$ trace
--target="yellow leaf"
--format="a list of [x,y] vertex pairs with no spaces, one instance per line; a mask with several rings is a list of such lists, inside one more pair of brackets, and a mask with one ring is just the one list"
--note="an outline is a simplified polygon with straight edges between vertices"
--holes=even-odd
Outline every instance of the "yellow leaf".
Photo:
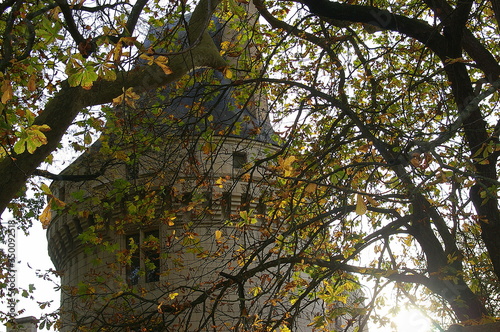
[[10,80],[4,80],[2,86],[1,90],[2,92],[1,102],[4,104],[8,102],[12,97],[13,95],[13,91]]
[[113,98],[112,102],[114,106],[119,105],[123,102],[124,98],[124,94],[123,94],[119,96],[115,98]]
[[113,60],[114,62],[118,62],[120,59],[122,55],[122,52],[123,44],[120,40],[116,45],[113,51]]
[[35,75],[31,75],[28,81],[27,87],[29,91],[35,91],[36,87],[36,77]]
[[128,46],[130,46],[134,45],[135,41],[136,41],[137,37],[121,37],[120,39],[122,42]]
[[228,79],[232,79],[233,75],[232,71],[228,68],[226,67],[223,71],[224,77]]
[[67,204],[66,203],[55,197],[52,197],[52,199],[57,206],[59,207],[63,207]]
[[221,56],[225,54],[228,49],[229,49],[230,43],[229,41],[223,41],[220,46],[221,48],[220,54]]
[[141,54],[140,57],[140,58],[145,60],[148,61],[148,65],[152,65],[154,62],[154,58],[153,56],[149,56],[145,54]]
[[174,216],[172,216],[168,218],[167,222],[168,226],[173,226],[175,225],[174,220],[177,218]]
[[140,96],[134,92],[132,87],[131,87],[126,90],[125,89],[123,94],[113,99],[113,105],[119,105],[123,103],[124,101],[128,106],[132,107],[135,107],[135,100],[139,100]]
[[34,125],[31,127],[42,132],[46,132],[51,130],[51,129],[48,125],[44,124],[45,125]]
[[314,183],[309,183],[305,188],[305,192],[308,193],[312,193],[316,191],[317,187],[318,186]]
[[296,160],[296,157],[294,156],[288,156],[287,158],[283,160],[282,165],[283,169],[284,168],[290,167],[292,163]]
[[219,187],[219,188],[223,188],[223,184],[225,181],[226,180],[221,177],[220,177],[215,181],[215,185]]
[[39,217],[39,219],[41,223],[43,228],[46,229],[48,226],[51,220],[51,209],[52,199],[51,199],[45,208],[42,213]]
[[209,142],[206,142],[202,147],[202,151],[204,154],[208,154],[212,153],[215,149],[215,145]]
[[220,230],[216,230],[215,232],[215,236],[216,240],[219,240],[222,236],[222,232]]
[[155,61],[157,62],[166,64],[168,62],[168,58],[165,56],[158,56]]
[[170,293],[169,296],[170,299],[172,300],[176,298],[179,294],[180,293]]
[[361,194],[357,194],[356,211],[355,209],[356,214],[360,215],[364,215],[366,213],[367,209],[367,207],[363,197]]
[[358,148],[358,151],[365,153],[367,153],[368,152],[370,148],[370,144],[366,144],[361,146]]
[[166,75],[169,75],[173,73],[173,71],[165,64],[168,62],[168,58],[164,56],[158,56],[154,61],[163,71]]
[[166,75],[169,75],[173,73],[173,71],[166,65],[165,64],[156,62],[156,63],[163,71]]
[[373,206],[375,206],[375,207],[380,205],[375,199],[369,196],[366,196],[367,201]]
[[288,157],[283,160],[283,159],[280,161],[281,167],[284,171],[284,176],[287,177],[291,175],[293,170],[292,164],[296,159],[296,157],[294,156],[288,156]]
[[245,221],[248,220],[249,214],[248,216],[248,211],[243,210],[239,212],[240,217]]

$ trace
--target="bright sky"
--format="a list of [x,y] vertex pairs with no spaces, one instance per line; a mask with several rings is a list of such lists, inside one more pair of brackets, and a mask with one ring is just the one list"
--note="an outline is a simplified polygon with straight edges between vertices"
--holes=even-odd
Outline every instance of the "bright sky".
[[[54,300],[50,308],[44,312],[57,310],[59,303],[59,292],[54,289],[57,285],[50,281],[43,280],[37,277],[37,269],[42,274],[47,270],[53,267],[47,252],[46,232],[42,229],[41,224],[35,221],[31,230],[30,236],[26,237],[22,231],[16,234],[17,263],[16,268],[17,272],[16,277],[18,286],[27,289],[30,284],[34,284],[36,289],[34,294],[35,300],[40,302]],[[21,302],[16,309],[27,308],[26,312],[19,317],[32,316],[39,317],[42,312],[33,300],[25,299],[18,295]],[[4,222],[10,220],[6,212],[2,221]],[[0,332],[5,332],[7,327],[0,325]],[[1,310],[6,310],[6,304],[3,304]],[[59,284],[59,279],[55,281]]]

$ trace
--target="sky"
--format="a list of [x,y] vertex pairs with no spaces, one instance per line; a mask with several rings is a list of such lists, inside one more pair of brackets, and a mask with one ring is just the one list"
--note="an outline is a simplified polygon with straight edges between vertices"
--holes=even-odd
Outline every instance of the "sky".
[[[18,287],[29,288],[30,283],[35,285],[34,295],[35,301],[53,301],[50,308],[44,310],[46,312],[53,311],[57,309],[59,305],[59,293],[56,289],[59,280],[55,280],[57,284],[52,281],[43,280],[37,276],[37,270],[43,274],[46,270],[54,268],[47,251],[46,233],[39,222],[35,221],[28,237],[22,231],[18,231],[16,235],[16,254],[17,262],[15,267],[16,271],[16,281]],[[21,300],[16,309],[26,308],[26,312],[19,317],[32,316],[39,317],[42,312],[32,300],[26,299],[19,295],[17,298]],[[6,212],[1,220],[4,222],[10,219]],[[7,327],[0,325],[0,332],[5,332]],[[3,304],[1,309],[6,311],[6,304]]]

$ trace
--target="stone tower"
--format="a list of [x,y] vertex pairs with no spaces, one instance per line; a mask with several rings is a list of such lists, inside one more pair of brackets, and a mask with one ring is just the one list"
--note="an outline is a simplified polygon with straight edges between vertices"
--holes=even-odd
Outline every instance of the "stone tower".
[[[280,279],[282,266],[265,264],[274,255],[272,242],[266,241],[276,225],[268,224],[267,209],[275,181],[269,174],[270,165],[267,159],[279,150],[269,121],[265,100],[254,93],[250,98],[220,72],[202,69],[196,71],[174,86],[145,94],[133,104],[124,103],[108,111],[108,131],[70,166],[61,173],[62,177],[87,181],[59,181],[51,186],[53,194],[67,205],[55,213],[48,228],[49,254],[57,270],[61,272],[61,331],[265,331],[287,326],[293,331],[311,331],[309,324],[313,314],[322,310],[321,302],[314,301],[305,311],[289,300],[284,301],[276,291],[285,281]],[[214,39],[235,35],[224,31],[215,19],[212,25]],[[295,313],[293,319],[286,313],[291,310]]]

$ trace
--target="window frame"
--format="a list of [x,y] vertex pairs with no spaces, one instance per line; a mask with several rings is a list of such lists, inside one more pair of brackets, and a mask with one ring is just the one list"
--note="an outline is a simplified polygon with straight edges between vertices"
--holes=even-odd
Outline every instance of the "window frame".
[[[132,238],[137,246],[136,252],[132,253],[130,264],[127,264],[125,270],[125,278],[128,284],[132,286],[143,284],[148,284],[160,281],[161,267],[161,243],[158,243],[158,250],[146,250],[148,249],[143,247],[145,242],[148,237],[153,236],[160,241],[160,228],[154,228],[150,229],[140,229],[134,232],[127,233],[125,236],[125,249],[130,253],[131,248],[130,239]],[[153,270],[147,268],[147,261],[155,263],[155,269]],[[130,275],[134,273],[137,275],[132,276]]]

